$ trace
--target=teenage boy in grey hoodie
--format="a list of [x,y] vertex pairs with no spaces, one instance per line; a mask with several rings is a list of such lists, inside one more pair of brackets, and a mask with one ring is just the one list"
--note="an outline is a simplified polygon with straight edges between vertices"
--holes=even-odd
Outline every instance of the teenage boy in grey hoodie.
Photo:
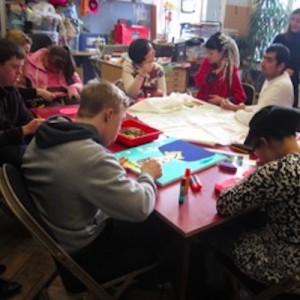
[[[64,249],[70,253],[90,273],[98,280],[102,281],[129,271],[139,264],[139,256],[134,254],[137,248],[147,248],[153,255],[162,244],[167,242],[172,234],[166,235],[167,230],[163,223],[152,216],[148,218],[154,209],[157,189],[154,180],[161,176],[161,166],[154,160],[150,160],[143,165],[141,173],[135,181],[126,176],[126,172],[114,155],[107,148],[115,139],[125,116],[128,99],[122,91],[112,84],[107,82],[88,84],[82,92],[80,106],[76,119],[72,122],[64,117],[57,117],[50,119],[41,125],[37,132],[35,137],[28,147],[24,155],[22,167],[29,191],[43,219]],[[65,281],[66,288],[72,292],[81,292],[79,285],[69,284]],[[120,221],[112,224],[111,218]],[[138,224],[129,224],[129,222],[141,222]]]

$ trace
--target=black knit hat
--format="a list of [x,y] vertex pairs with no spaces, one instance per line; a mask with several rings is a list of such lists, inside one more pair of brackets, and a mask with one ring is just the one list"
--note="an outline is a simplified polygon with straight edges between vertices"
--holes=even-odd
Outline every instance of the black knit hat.
[[268,106],[263,108],[254,115],[249,124],[249,132],[244,144],[250,148],[250,149],[254,150],[257,142],[260,137],[274,137],[283,136],[296,133],[298,131],[300,131],[300,110],[296,109],[278,106],[272,105],[274,106]]

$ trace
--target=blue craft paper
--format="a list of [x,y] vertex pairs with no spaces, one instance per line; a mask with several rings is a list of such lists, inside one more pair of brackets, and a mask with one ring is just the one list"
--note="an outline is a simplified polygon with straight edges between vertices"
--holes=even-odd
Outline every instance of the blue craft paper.
[[[190,168],[193,173],[216,164],[226,158],[225,156],[211,152],[197,145],[171,137],[162,140],[158,140],[151,143],[132,148],[116,153],[117,158],[125,157],[135,164],[141,165],[150,158],[153,158],[160,162],[162,166],[162,171],[163,175],[158,179],[156,180],[157,184],[163,186],[173,182],[181,178],[185,173],[186,168]],[[131,170],[136,173],[136,168]],[[130,163],[127,167],[130,169]]]

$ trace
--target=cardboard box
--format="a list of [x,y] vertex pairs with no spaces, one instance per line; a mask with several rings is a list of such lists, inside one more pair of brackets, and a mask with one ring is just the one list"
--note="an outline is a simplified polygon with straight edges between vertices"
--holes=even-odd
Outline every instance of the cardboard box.
[[250,7],[241,6],[233,5],[226,5],[226,8],[224,22],[224,28],[232,29],[236,30],[238,35],[241,36],[246,36],[248,32],[248,22],[250,15]]

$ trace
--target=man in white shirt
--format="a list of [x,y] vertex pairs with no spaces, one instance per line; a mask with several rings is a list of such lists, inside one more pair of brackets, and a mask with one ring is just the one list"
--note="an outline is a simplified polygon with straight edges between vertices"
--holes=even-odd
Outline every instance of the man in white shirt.
[[262,108],[271,105],[276,105],[288,107],[292,107],[294,98],[293,87],[290,77],[285,70],[288,62],[290,58],[290,54],[288,48],[281,44],[274,44],[267,48],[261,64],[261,72],[266,78],[259,96],[257,105],[245,106],[244,107],[236,106],[235,118],[244,125],[248,125],[251,119],[256,112]]

